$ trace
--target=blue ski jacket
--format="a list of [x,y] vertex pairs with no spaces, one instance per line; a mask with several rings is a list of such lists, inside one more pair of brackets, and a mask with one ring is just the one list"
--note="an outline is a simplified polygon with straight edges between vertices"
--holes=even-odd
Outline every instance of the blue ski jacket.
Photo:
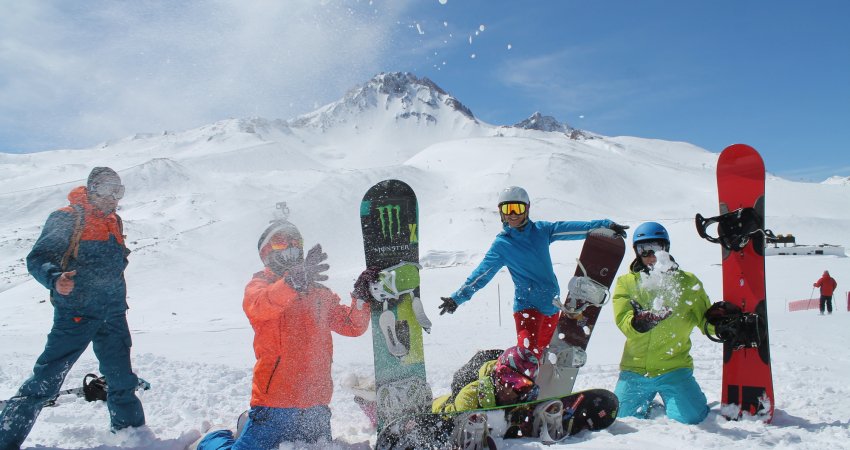
[[69,259],[66,271],[76,270],[74,290],[67,296],[55,292],[55,283],[62,273],[61,258],[70,245],[76,222],[74,207],[61,208],[49,216],[40,236],[26,259],[28,271],[39,283],[54,292],[53,298],[55,311],[61,317],[103,317],[113,314],[123,314],[127,308],[124,271],[128,264],[129,249],[125,247],[117,216],[113,213],[107,215],[88,203],[85,187],[76,187],[68,196],[69,201],[84,211],[84,222],[78,252]]
[[451,296],[459,306],[472,298],[474,293],[483,288],[503,266],[507,266],[515,286],[514,312],[530,309],[535,309],[546,315],[552,315],[560,311],[551,301],[560,295],[559,285],[553,269],[549,247],[551,243],[557,240],[576,240],[585,239],[589,231],[601,228],[608,228],[612,221],[607,219],[585,222],[570,221],[548,222],[534,222],[529,219],[522,230],[503,224],[504,229],[496,238],[482,261],[460,289]]

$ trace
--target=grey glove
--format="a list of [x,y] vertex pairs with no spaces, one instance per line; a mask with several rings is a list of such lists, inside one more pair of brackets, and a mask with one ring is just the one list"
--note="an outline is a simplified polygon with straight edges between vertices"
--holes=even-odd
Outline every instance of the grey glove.
[[321,244],[318,244],[310,249],[303,263],[297,265],[289,269],[284,278],[285,282],[298,292],[303,293],[307,292],[308,286],[314,283],[327,280],[328,276],[320,273],[329,270],[329,264],[319,264],[328,257],[327,254],[322,252]]
[[329,264],[319,264],[328,258],[327,254],[322,252],[321,244],[317,244],[309,250],[304,262],[304,269],[306,273],[308,283],[313,283],[327,280],[328,276],[321,273],[329,270]]

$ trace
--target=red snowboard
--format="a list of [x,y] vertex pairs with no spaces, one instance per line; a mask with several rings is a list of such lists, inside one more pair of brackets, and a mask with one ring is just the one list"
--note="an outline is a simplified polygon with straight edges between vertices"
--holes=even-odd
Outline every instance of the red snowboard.
[[[721,411],[728,418],[734,420],[740,418],[742,411],[761,416],[768,424],[772,418],[775,403],[770,362],[769,344],[767,337],[767,311],[765,282],[764,235],[755,234],[741,251],[733,251],[722,247],[723,300],[737,305],[746,313],[755,313],[764,320],[765,335],[757,347],[744,347],[736,351],[730,343],[724,343],[723,389],[721,400],[723,407]],[[721,215],[743,208],[753,208],[757,215],[757,228],[764,230],[765,196],[765,169],[762,157],[752,148],[741,143],[726,148],[718,158],[717,175],[720,211]],[[737,410],[730,405],[738,405]]]

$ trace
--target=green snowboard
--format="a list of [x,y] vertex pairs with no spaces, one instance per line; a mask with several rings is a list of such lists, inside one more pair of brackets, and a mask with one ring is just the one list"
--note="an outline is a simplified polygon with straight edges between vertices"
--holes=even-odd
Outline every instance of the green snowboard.
[[377,403],[378,430],[395,418],[405,415],[429,411],[432,399],[431,389],[426,380],[422,331],[430,329],[430,324],[424,316],[419,298],[418,206],[415,194],[407,184],[397,180],[386,180],[375,185],[366,193],[361,204],[361,222],[367,267],[376,266],[382,268],[381,279],[371,287],[374,300],[371,304],[371,312]]

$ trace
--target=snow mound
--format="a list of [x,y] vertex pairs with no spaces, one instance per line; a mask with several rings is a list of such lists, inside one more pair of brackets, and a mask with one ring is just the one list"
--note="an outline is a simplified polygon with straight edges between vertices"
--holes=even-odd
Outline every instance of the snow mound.
[[850,185],[850,177],[833,176],[826,180],[821,183],[821,184],[832,185]]

